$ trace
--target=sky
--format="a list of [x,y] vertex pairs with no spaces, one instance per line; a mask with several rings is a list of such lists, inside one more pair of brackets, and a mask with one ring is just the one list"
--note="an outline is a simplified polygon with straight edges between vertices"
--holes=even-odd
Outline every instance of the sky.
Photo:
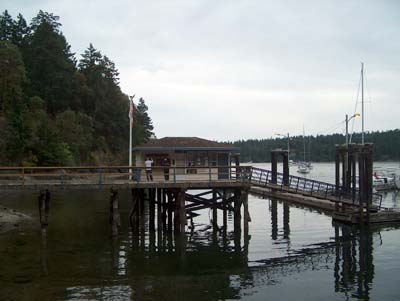
[[[364,62],[365,80],[365,131],[378,131],[399,128],[400,94],[400,1],[345,0],[286,1],[252,0],[241,1],[181,0],[139,1],[135,0],[59,1],[2,0],[2,7],[14,17],[20,12],[29,22],[40,9],[60,16],[61,28],[78,59],[90,43],[113,61],[120,73],[120,82],[123,93],[145,98],[157,137],[174,136],[195,136],[219,141],[272,138],[279,134],[302,135],[304,125],[306,136],[345,132],[345,114],[361,113],[361,98],[359,90],[361,62]],[[349,130],[361,131],[361,119],[357,118]]]

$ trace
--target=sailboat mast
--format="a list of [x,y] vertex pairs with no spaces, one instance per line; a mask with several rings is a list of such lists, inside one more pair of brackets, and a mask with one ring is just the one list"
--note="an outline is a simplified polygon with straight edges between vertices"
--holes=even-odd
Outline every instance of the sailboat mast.
[[303,127],[303,154],[304,160],[303,158],[304,163],[306,162],[305,151],[306,148],[305,143],[305,135],[304,124]]
[[364,144],[364,65],[362,61],[361,64],[361,92],[362,110],[362,144]]

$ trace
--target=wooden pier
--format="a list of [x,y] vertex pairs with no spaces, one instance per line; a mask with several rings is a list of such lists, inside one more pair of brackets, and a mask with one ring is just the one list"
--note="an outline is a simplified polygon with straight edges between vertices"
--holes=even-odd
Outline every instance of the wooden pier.
[[[349,191],[337,185],[289,175],[288,169],[284,169],[284,173],[278,173],[276,167],[271,171],[248,166],[234,166],[197,167],[201,172],[194,175],[186,172],[190,167],[172,167],[169,171],[169,176],[165,178],[165,166],[152,167],[153,179],[148,181],[145,168],[136,166],[68,167],[0,167],[0,190],[30,190],[39,191],[38,202],[41,226],[47,229],[51,195],[51,191],[75,189],[106,189],[110,191],[110,222],[113,235],[117,235],[120,224],[118,190],[123,189],[130,189],[132,203],[129,221],[133,228],[139,228],[143,215],[144,202],[148,202],[150,219],[149,228],[161,231],[167,230],[176,233],[183,233],[187,227],[193,226],[193,219],[198,215],[197,211],[207,208],[212,209],[212,219],[214,227],[218,227],[217,210],[223,211],[222,228],[226,228],[228,211],[233,214],[235,229],[240,232],[243,216],[243,231],[248,232],[248,224],[251,220],[248,208],[248,192],[252,193],[330,212],[335,219],[351,223],[400,221],[400,212],[387,210],[381,207],[381,195],[371,193],[371,203],[360,211],[360,194],[353,190]],[[222,177],[221,172],[225,173]]]
[[[208,208],[213,210],[213,225],[217,228],[217,210],[223,211],[222,227],[226,230],[228,212],[233,213],[236,232],[240,232],[243,206],[243,229],[248,232],[248,223],[250,219],[247,196],[251,185],[246,179],[251,167],[228,166],[198,167],[196,169],[204,171],[199,174],[186,174],[186,169],[193,167],[172,167],[168,179],[165,175],[165,166],[158,166],[152,167],[152,181],[146,177],[147,173],[144,167],[128,166],[109,166],[95,167],[91,166],[87,167],[34,167],[30,168],[16,167],[0,167],[0,190],[30,190],[39,191],[38,202],[40,217],[41,228],[47,228],[51,195],[52,191],[76,189],[84,190],[91,189],[110,190],[109,219],[113,235],[117,235],[120,224],[119,205],[119,189],[130,189],[132,204],[129,219],[130,225],[138,230],[144,217],[145,202],[148,202],[149,212],[149,230],[172,231],[177,234],[185,232],[185,226],[193,226],[193,218],[198,215],[197,211]],[[225,173],[221,178],[221,170]]]

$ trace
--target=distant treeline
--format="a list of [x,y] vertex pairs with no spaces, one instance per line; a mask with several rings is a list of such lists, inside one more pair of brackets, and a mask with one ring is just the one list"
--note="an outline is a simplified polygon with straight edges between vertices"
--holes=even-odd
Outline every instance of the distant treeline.
[[[306,136],[305,139],[301,136],[290,137],[290,147],[291,159],[302,161],[304,157],[304,141],[306,142],[306,161],[322,162],[325,161],[334,161],[335,157],[335,144],[345,144],[345,139],[344,135],[338,134],[332,134],[330,135]],[[370,132],[365,134],[365,142],[370,142],[374,143],[374,160],[381,161],[400,161],[400,129],[379,132]],[[234,145],[240,147],[241,159],[242,162],[270,162],[270,150],[278,148],[287,149],[287,138],[275,138],[277,139],[243,140],[233,142]],[[361,142],[361,133],[353,134],[352,142],[357,143]]]
[[[20,13],[14,20],[6,10],[0,16],[0,165],[58,166],[79,165],[127,164],[129,133],[129,98],[121,90],[119,84],[119,73],[113,62],[90,44],[79,59],[71,52],[70,47],[62,32],[58,16],[41,11],[28,24]],[[151,137],[153,128],[152,122],[147,112],[148,108],[142,98],[136,104],[133,140],[135,145]]]

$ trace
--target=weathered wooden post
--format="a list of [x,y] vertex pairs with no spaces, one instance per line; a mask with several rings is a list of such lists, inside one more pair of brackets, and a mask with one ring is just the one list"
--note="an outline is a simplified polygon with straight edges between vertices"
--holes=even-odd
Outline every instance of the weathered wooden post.
[[236,252],[240,252],[241,248],[241,213],[242,197],[242,193],[241,189],[235,189],[234,194],[234,240],[235,250]]
[[177,189],[175,192],[175,203],[174,224],[174,230],[175,234],[185,233],[186,218],[185,205],[185,200],[184,195],[185,197],[185,191],[182,189]]
[[150,190],[149,188],[149,230],[150,232],[154,232],[155,230],[155,204],[156,190],[155,188],[151,188]]
[[163,227],[162,220],[162,216],[163,212],[162,207],[162,201],[163,189],[159,188],[157,188],[157,202],[156,200],[157,206],[157,229],[158,231],[162,231]]
[[40,221],[42,228],[43,229],[47,229],[48,223],[49,210],[50,204],[50,200],[51,196],[50,191],[46,189],[45,191],[41,190],[39,194],[38,201],[38,205],[39,211]]
[[282,153],[283,161],[283,184],[286,186],[290,185],[289,184],[289,154],[288,152],[284,152]]
[[218,219],[217,210],[217,193],[215,189],[213,189],[212,196],[212,204],[213,202],[212,209],[212,221],[213,229],[214,231],[218,228],[218,224],[217,217]]
[[243,216],[244,214],[244,232],[245,238],[248,234],[249,230],[249,222],[251,222],[251,219],[248,207],[248,192],[249,191],[246,190],[242,191],[242,196],[244,211]]
[[372,145],[369,145],[368,150],[368,152],[366,158],[367,162],[366,163],[366,175],[367,185],[366,189],[368,197],[367,198],[367,219],[369,223],[370,213],[370,205],[372,205],[373,193],[373,181],[372,177],[373,173],[373,155],[372,157],[373,152]]
[[271,236],[272,240],[277,240],[278,234],[278,222],[277,205],[277,201],[272,199],[271,202]]
[[340,193],[339,189],[340,185],[340,159],[341,157],[338,148],[336,148],[335,163],[335,181],[336,193]]
[[186,217],[185,198],[185,194],[186,190],[182,189],[180,189],[179,191],[180,197],[179,195],[180,209],[180,217],[181,215],[180,222],[181,220],[180,227],[180,231],[181,233],[185,233],[185,227],[187,223]]
[[227,205],[228,207],[227,200],[227,195],[225,187],[223,190],[223,204],[223,228],[225,233],[227,230]]
[[358,154],[353,152],[352,157],[352,167],[351,165],[352,173],[352,185],[351,190],[353,203],[355,202],[356,196],[356,189],[357,191],[356,182],[356,166],[358,158]]
[[359,156],[359,189],[360,193],[359,198],[359,213],[360,223],[364,222],[364,218],[363,213],[364,209],[365,193],[365,168],[364,164],[365,164],[364,154],[360,153]]
[[174,202],[173,204],[174,193],[170,190],[168,190],[167,197],[168,195],[167,209],[168,213],[167,220],[168,226],[168,231],[172,231],[173,225],[172,227],[173,213],[174,212],[173,208]]
[[112,227],[112,235],[117,237],[118,233],[118,229],[120,226],[120,218],[118,202],[118,191],[111,187],[110,192],[111,193],[110,198],[110,214],[109,221]]
[[273,151],[271,151],[271,181],[273,184],[277,184],[277,162],[276,153],[273,149]]
[[137,230],[138,226],[138,222],[139,204],[139,193],[138,189],[133,189],[135,188],[131,189],[132,205],[131,210],[129,216],[130,225],[132,228]]
[[161,194],[162,200],[161,199],[162,207],[162,213],[161,211],[162,219],[162,227],[163,231],[166,231],[167,229],[167,214],[168,210],[167,197],[167,190],[165,189],[162,190],[162,196]]
[[285,239],[289,239],[290,233],[290,208],[288,204],[287,203],[283,203],[283,236]]

